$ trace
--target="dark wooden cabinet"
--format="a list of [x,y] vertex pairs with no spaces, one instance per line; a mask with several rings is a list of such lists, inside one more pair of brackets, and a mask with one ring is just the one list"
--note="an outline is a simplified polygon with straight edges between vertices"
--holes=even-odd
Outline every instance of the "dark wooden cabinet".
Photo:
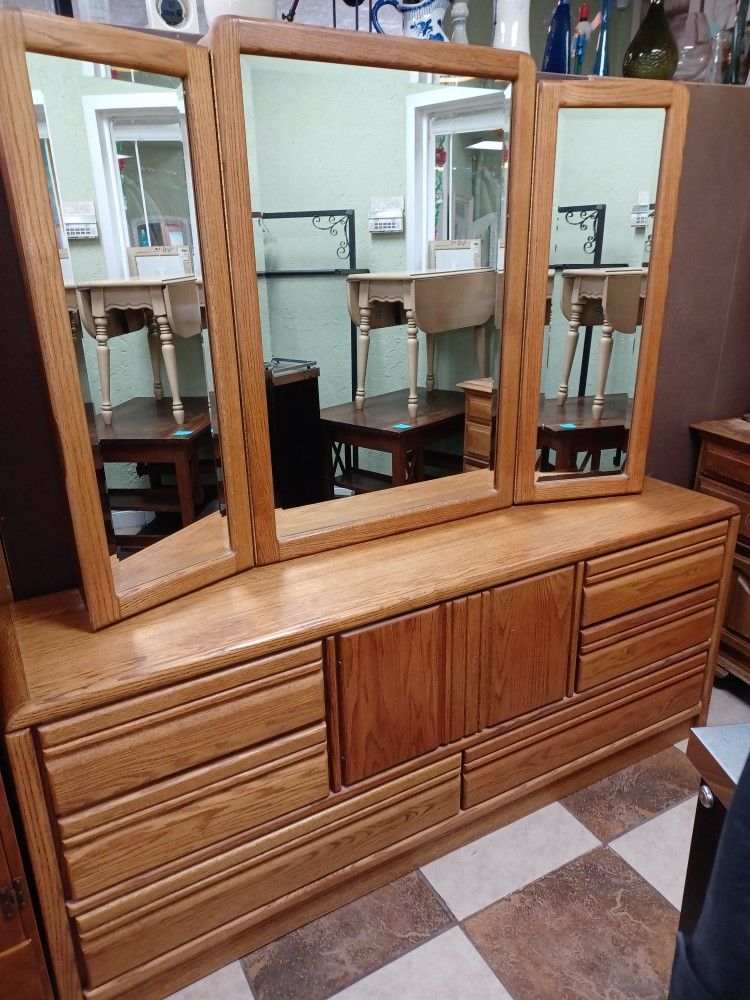
[[445,606],[438,606],[396,618],[374,626],[344,633],[337,639],[337,666],[340,709],[342,776],[346,785],[435,749],[444,741],[445,697]]
[[707,421],[692,427],[701,436],[701,446],[695,482],[695,489],[714,497],[734,503],[740,510],[738,537],[718,659],[718,672],[731,673],[750,683],[750,422],[740,419]]
[[52,993],[34,917],[6,796],[0,780],[0,995],[17,1000],[51,1000]]
[[574,588],[574,569],[569,567],[508,585],[494,588],[484,595],[482,652],[480,666],[480,719],[483,727],[492,726],[563,698],[565,694],[571,636]]

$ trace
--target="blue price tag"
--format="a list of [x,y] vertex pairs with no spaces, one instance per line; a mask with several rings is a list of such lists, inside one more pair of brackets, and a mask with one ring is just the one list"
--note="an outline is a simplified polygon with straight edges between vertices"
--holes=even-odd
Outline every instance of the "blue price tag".
[[393,425],[394,430],[395,429],[408,429],[413,425],[406,423],[398,423]]
[[576,424],[574,423],[563,423],[559,426],[564,429],[574,429],[576,428]]
[[191,436],[193,432],[190,430],[178,430],[174,432],[173,436],[177,436],[184,437]]

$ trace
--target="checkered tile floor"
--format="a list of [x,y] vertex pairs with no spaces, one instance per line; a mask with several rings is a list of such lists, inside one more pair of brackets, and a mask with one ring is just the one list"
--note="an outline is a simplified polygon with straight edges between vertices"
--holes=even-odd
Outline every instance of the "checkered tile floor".
[[[494,832],[274,942],[174,995],[170,1000],[390,1000],[602,1000],[658,1000],[666,996],[699,779],[684,753],[684,745],[666,750]],[[714,689],[709,724],[750,722],[750,691],[735,683],[729,689]]]

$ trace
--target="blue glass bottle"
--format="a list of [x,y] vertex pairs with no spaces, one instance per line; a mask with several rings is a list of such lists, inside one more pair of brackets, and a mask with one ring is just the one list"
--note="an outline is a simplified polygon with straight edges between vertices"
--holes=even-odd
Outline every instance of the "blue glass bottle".
[[601,0],[601,15],[599,32],[592,71],[592,75],[599,76],[610,76],[609,63],[609,24],[611,4],[611,0]]
[[570,72],[571,31],[570,7],[569,0],[558,0],[548,30],[546,45],[541,67],[543,72],[567,74]]

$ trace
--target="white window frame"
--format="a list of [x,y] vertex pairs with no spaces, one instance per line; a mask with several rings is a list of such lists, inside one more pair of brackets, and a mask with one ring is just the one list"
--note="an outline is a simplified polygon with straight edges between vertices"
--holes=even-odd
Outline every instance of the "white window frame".
[[[181,139],[185,153],[185,162],[191,230],[193,235],[193,259],[196,276],[201,276],[199,242],[184,104],[178,92],[144,94],[87,95],[82,98],[83,112],[94,180],[100,238],[109,278],[129,277],[128,253],[129,239],[115,146],[116,139]],[[138,120],[137,126],[129,122],[133,117]],[[176,114],[177,121],[168,121]]]
[[[406,190],[406,238],[407,268],[411,271],[420,271],[428,268],[428,245],[433,236],[435,205],[434,181],[435,147],[435,135],[497,129],[507,125],[507,115],[504,108],[498,108],[498,94],[505,94],[507,87],[492,90],[470,87],[451,88],[442,92],[436,91],[406,96],[406,155],[407,167]],[[451,117],[457,112],[461,113],[460,118]]]

